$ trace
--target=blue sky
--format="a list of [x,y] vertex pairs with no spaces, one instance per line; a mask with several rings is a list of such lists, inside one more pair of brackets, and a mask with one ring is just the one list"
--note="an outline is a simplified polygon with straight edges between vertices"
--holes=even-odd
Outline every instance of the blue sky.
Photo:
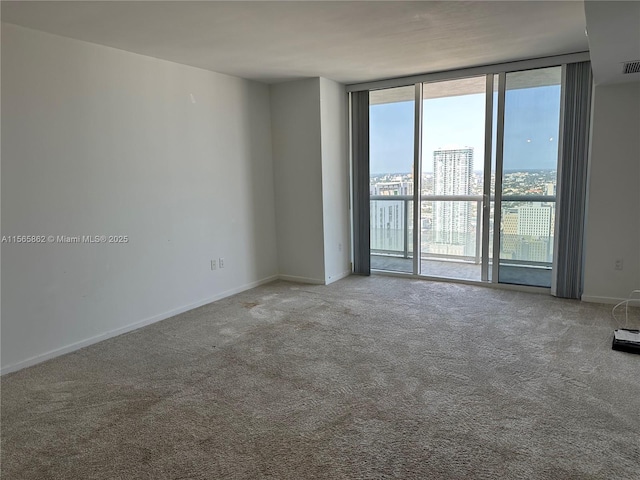
[[[504,170],[556,169],[560,90],[560,85],[506,91],[505,114],[505,135]],[[423,107],[423,171],[431,173],[434,149],[454,146],[474,146],[474,169],[482,170],[484,143],[484,93],[425,100]],[[373,105],[370,112],[370,152],[371,174],[390,173],[410,173],[413,163],[413,101],[387,104]]]

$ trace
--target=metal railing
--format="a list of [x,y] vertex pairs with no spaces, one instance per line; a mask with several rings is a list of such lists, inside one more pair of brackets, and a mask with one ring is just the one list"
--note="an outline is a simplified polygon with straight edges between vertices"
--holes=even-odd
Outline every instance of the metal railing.
[[[482,217],[483,195],[420,195],[421,202],[436,202],[443,201],[472,202],[476,202],[475,227],[475,255],[456,255],[431,252],[420,252],[421,259],[438,259],[455,260],[480,264],[481,260],[482,240]],[[402,250],[377,248],[372,244],[371,253],[373,254],[394,256],[409,259],[412,248],[410,243],[409,226],[409,208],[413,201],[413,195],[370,195],[370,202],[399,202],[402,206],[402,242],[403,246]],[[518,202],[555,203],[557,197],[550,195],[506,195],[501,197],[503,203],[512,202]],[[531,266],[548,266],[549,262],[501,259],[501,263],[516,263]],[[495,197],[491,196],[488,201],[493,202]]]

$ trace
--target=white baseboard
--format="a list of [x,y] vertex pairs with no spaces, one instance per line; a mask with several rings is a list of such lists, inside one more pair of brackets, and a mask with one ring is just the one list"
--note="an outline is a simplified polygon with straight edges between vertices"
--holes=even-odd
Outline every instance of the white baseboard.
[[283,275],[281,274],[277,276],[281,280],[300,283],[312,284],[321,285],[325,285],[325,281],[322,279],[317,279],[306,277],[297,276],[289,275]]
[[[608,297],[598,296],[582,295],[581,298],[582,301],[591,303],[608,304],[614,305],[626,300],[626,298],[622,298]],[[637,303],[640,299],[632,299],[629,304],[630,306],[635,303]]]
[[325,283],[328,285],[344,278],[345,278],[351,274],[351,272],[350,271],[346,271],[339,274],[338,274],[328,278],[330,279]]
[[274,275],[220,293],[193,303],[176,308],[168,311],[116,329],[44,353],[10,365],[4,366],[0,369],[0,376],[23,369],[99,342],[143,327],[171,317],[230,296],[256,287],[260,285],[274,281],[278,279],[279,275]]

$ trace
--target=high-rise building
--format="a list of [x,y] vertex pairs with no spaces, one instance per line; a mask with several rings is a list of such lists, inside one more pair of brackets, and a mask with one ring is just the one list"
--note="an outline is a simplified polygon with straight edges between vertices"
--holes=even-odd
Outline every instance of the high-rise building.
[[502,214],[501,248],[501,258],[512,258],[518,247],[520,237],[518,235],[518,224],[519,216],[517,208],[513,208],[509,209],[505,209]]
[[[370,200],[370,247],[372,251],[388,253],[401,252],[405,251],[405,238],[408,219],[408,202],[404,199],[395,200]],[[385,181],[370,184],[370,195],[387,197],[412,196],[414,192],[412,178],[399,176]]]
[[518,207],[518,235],[536,237],[549,238],[551,233],[552,206],[547,204],[533,203]]
[[[471,195],[473,168],[473,147],[464,147],[464,148],[444,149],[435,150],[433,158],[434,166],[434,195]],[[472,223],[470,203],[466,201],[434,201],[434,211],[433,222],[435,243],[462,245],[467,245],[469,235],[472,231]]]
[[501,227],[501,258],[505,259],[522,260],[529,262],[539,262],[546,263],[552,261],[553,239],[554,206],[549,204],[531,203],[503,210]]
[[413,195],[413,180],[397,180],[399,181],[380,182],[370,186],[370,194],[373,195],[395,196],[400,195],[406,196],[407,195]]

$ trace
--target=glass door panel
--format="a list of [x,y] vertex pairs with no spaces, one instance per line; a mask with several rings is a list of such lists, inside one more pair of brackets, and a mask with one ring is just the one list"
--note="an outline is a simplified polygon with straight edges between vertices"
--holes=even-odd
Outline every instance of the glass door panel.
[[468,78],[423,84],[422,172],[422,184],[420,212],[421,232],[420,273],[424,275],[481,281],[482,223],[484,179],[484,157],[486,102],[486,76]]
[[415,86],[411,86],[370,91],[370,200],[371,268],[377,270],[413,273],[413,208],[414,180],[413,176],[414,154]]
[[550,287],[552,271],[558,150],[561,89],[561,67],[506,73],[506,86],[504,112],[504,127],[500,238],[499,282],[522,285]]

